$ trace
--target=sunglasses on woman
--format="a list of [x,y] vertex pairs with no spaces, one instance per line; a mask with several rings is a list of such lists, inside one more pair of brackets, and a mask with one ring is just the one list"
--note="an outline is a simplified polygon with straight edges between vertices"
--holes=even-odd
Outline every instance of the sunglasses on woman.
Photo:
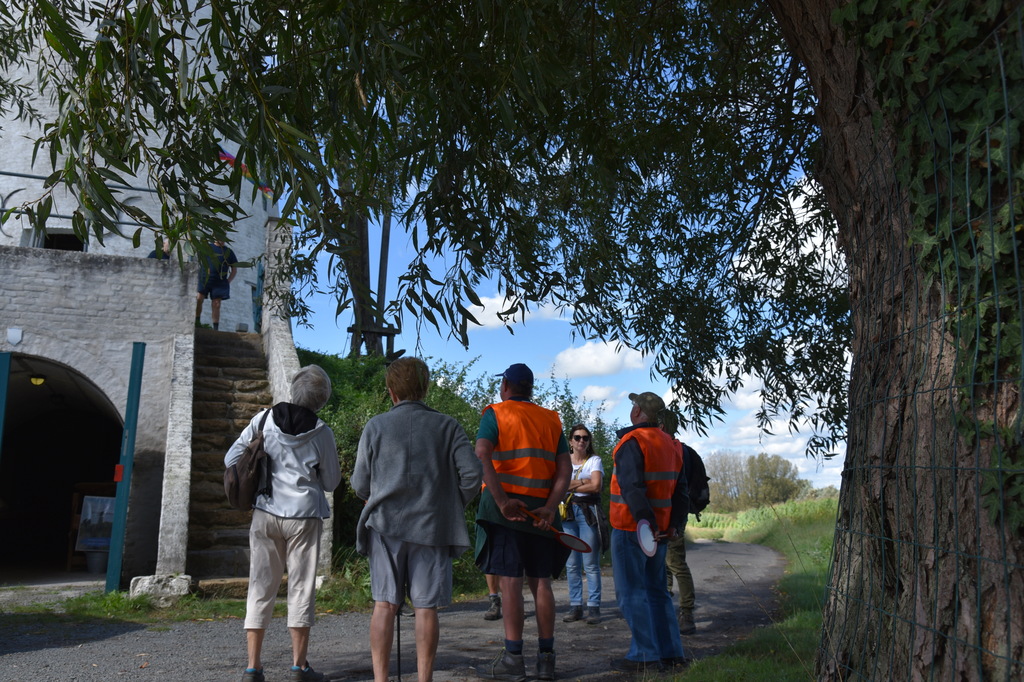
[[588,435],[581,435],[577,434],[572,436],[573,440],[578,441],[588,441],[592,438]]

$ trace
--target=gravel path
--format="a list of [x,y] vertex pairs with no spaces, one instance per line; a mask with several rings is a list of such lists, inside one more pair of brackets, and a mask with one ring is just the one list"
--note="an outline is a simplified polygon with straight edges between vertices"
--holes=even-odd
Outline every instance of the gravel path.
[[[43,620],[36,615],[11,613],[10,604],[50,603],[83,591],[102,591],[102,583],[94,581],[75,585],[26,588],[0,588],[0,680],[8,682],[109,681],[237,682],[244,663],[244,632],[240,619],[147,625],[115,621],[80,624]],[[699,659],[714,654],[756,628],[770,623],[777,604],[773,587],[783,573],[784,561],[775,551],[756,545],[700,542],[687,548],[688,560],[697,584],[697,634],[683,638],[688,655]],[[608,670],[608,659],[622,656],[628,647],[629,631],[614,605],[614,588],[610,568],[604,569],[603,623],[594,626],[560,622],[568,601],[565,580],[555,581],[555,596],[560,609],[556,623],[557,676],[561,680],[622,680],[624,675]],[[492,657],[502,644],[501,623],[483,621],[484,599],[450,606],[440,612],[441,638],[434,679],[439,682],[476,679],[472,667]],[[321,614],[311,633],[310,660],[314,667],[338,682],[373,680],[368,647],[369,613]],[[263,656],[268,682],[283,680],[290,661],[289,639],[283,618],[278,618],[267,634]],[[403,680],[415,681],[415,663],[413,618],[400,618]],[[527,590],[526,656],[528,672],[533,666],[535,630],[532,601]],[[398,677],[393,655],[392,678]]]

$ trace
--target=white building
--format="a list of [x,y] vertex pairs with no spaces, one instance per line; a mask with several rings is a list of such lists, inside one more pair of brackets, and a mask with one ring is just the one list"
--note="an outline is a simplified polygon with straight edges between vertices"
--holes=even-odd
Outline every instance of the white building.
[[[126,216],[123,232],[81,242],[71,231],[70,216],[74,207],[66,196],[59,196],[42,234],[30,229],[24,217],[15,216],[0,228],[0,356],[0,377],[9,360],[0,462],[0,570],[66,570],[78,520],[74,517],[82,494],[110,495],[121,451],[135,343],[145,344],[145,350],[121,576],[122,587],[134,576],[186,574],[197,264],[193,261],[148,259],[156,241],[150,232],[135,249],[130,238],[137,228]],[[255,294],[260,287],[256,267],[241,267],[231,287],[231,297],[222,304],[220,331],[261,331],[274,401],[288,399],[287,382],[298,367],[288,319],[261,310]],[[0,202],[4,211],[41,195],[49,167],[48,154],[31,163],[36,130],[11,119],[0,121]],[[273,256],[284,252],[272,202],[260,195],[237,224],[229,244],[241,262],[273,264]],[[145,211],[160,211],[153,189],[140,184],[136,187],[111,187]],[[210,323],[210,302],[204,303],[203,322]]]

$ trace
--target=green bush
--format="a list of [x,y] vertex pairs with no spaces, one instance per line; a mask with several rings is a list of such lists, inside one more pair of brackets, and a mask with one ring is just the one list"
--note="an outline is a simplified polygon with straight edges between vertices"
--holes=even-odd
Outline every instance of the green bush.
[[372,607],[373,602],[370,585],[370,574],[367,558],[358,554],[352,545],[336,549],[333,559],[335,570],[323,583],[317,593],[317,609],[325,612],[364,611]]

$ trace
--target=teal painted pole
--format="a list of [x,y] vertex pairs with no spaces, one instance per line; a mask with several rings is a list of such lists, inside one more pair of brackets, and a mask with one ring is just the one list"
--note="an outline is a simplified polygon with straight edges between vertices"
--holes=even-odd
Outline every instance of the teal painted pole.
[[5,418],[8,387],[10,374],[11,358],[11,353],[7,352],[0,352],[0,459],[2,459],[3,447],[3,438]]
[[105,593],[119,590],[122,564],[130,486],[134,457],[135,442],[145,351],[145,344],[137,341],[133,346],[131,367],[119,464],[116,466],[114,479],[117,483],[114,515],[106,576]]

